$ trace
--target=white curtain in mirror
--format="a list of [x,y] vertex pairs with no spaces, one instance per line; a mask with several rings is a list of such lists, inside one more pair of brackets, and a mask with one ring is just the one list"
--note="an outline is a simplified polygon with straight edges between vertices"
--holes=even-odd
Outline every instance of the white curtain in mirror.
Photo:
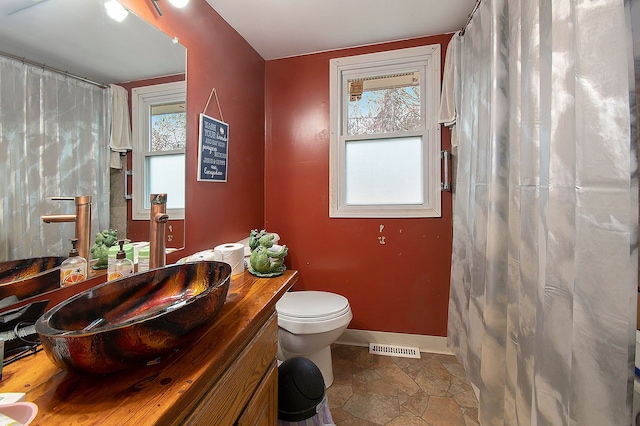
[[479,396],[481,425],[630,425],[636,321],[638,199],[635,118],[630,112],[630,90],[634,83],[630,76],[630,31],[622,0],[582,1],[572,0],[484,0],[462,38],[461,97],[457,130],[459,138],[448,334],[449,346],[461,361]]
[[70,201],[51,201],[49,197],[89,195],[93,197],[92,212],[92,236],[101,229],[109,228],[109,144],[108,139],[109,91],[88,83],[10,59],[0,57],[0,200],[0,261],[51,255],[68,255],[71,245],[69,241],[75,234],[75,223],[42,223],[41,216],[47,214],[75,214],[75,204]]

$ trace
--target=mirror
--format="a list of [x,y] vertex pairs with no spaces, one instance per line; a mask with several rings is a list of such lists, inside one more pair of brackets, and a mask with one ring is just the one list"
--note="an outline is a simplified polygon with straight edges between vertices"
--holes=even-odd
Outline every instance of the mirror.
[[186,68],[186,49],[152,25],[132,13],[119,23],[107,16],[102,0],[3,0],[0,4],[0,50],[33,61],[105,84],[127,82],[184,73]]
[[[634,57],[635,91],[635,106],[636,120],[640,119],[640,108],[636,108],[640,100],[640,62],[640,0],[632,0],[630,4],[633,53]],[[636,425],[640,423],[640,374],[637,372],[640,367],[640,332],[640,283],[636,297],[638,309],[635,352],[635,359],[634,368],[632,368],[633,384],[634,390],[632,402],[632,424]],[[636,147],[636,155],[640,161],[640,148]]]
[[[34,63],[65,73],[70,78],[76,76],[105,85],[118,84],[131,91],[138,81],[145,80],[140,85],[155,84],[156,79],[163,78],[163,82],[170,76],[180,76],[181,80],[186,81],[186,48],[158,29],[131,12],[121,23],[108,17],[102,0],[2,0],[0,7],[0,55],[30,64]],[[120,238],[127,237],[135,241],[148,240],[148,221],[133,221],[141,230],[133,237],[127,226],[127,201],[125,197],[125,175],[121,170],[111,169],[110,227],[116,229]],[[180,247],[184,245],[184,224],[182,219],[173,224],[170,220],[168,232],[175,244],[167,243],[167,247]],[[65,236],[73,237],[73,223],[47,226],[65,226]],[[65,207],[54,207],[52,213],[72,213]],[[30,219],[29,226],[40,226],[40,216]],[[94,202],[93,211],[107,207]],[[131,193],[132,183],[129,177],[127,190]],[[64,248],[69,245],[65,239]]]

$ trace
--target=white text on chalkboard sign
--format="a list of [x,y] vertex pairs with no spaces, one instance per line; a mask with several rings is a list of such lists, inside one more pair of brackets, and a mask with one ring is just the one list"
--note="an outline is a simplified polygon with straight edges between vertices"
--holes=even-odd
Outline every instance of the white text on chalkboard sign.
[[229,128],[228,124],[200,113],[199,147],[198,160],[198,181],[226,182],[228,169],[228,134]]

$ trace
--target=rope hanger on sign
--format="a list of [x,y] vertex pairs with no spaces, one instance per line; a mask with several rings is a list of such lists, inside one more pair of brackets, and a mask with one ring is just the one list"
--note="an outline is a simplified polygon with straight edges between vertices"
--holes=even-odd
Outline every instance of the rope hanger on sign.
[[212,90],[203,111],[203,114],[205,114],[207,110],[212,97],[215,94],[216,101],[220,115],[221,121],[225,122],[224,121],[224,120],[221,108],[218,97],[217,92],[215,88],[212,88]]

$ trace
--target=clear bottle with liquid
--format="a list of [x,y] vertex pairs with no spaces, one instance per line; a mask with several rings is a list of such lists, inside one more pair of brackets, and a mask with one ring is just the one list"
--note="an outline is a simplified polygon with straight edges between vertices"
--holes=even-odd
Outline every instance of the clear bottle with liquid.
[[74,238],[70,240],[72,244],[72,248],[69,254],[69,257],[63,261],[60,267],[60,283],[61,287],[68,286],[83,281],[87,278],[87,260],[80,256],[77,247],[78,239]]
[[138,255],[138,272],[147,271],[149,270],[149,262],[150,252],[149,247],[148,245],[141,248],[140,249]]
[[[130,244],[128,239],[124,239],[124,244],[122,249],[126,252],[126,258],[134,262],[134,248],[132,244]],[[116,259],[117,254],[120,249],[119,244],[117,243],[109,248],[108,253],[108,261],[107,265],[113,263]]]
[[120,249],[117,253],[115,261],[109,263],[107,273],[107,280],[111,281],[131,275],[134,273],[134,266],[133,262],[126,257],[126,253],[123,248],[125,241],[123,240],[118,241]]

